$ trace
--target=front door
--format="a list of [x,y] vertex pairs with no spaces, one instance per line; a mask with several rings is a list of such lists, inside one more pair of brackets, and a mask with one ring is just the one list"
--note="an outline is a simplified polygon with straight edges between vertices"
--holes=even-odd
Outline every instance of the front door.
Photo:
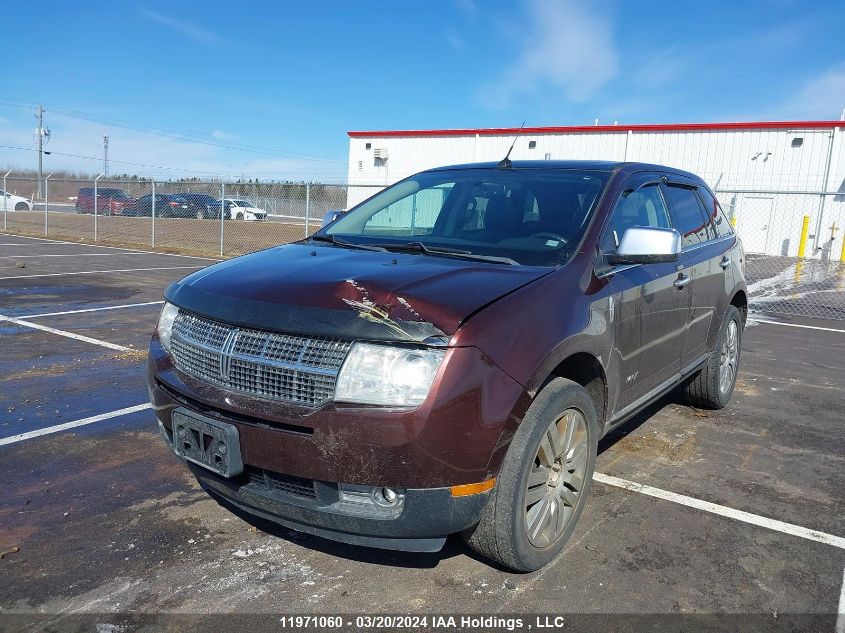
[[[621,380],[620,394],[613,408],[615,414],[640,399],[678,374],[685,327],[688,319],[689,303],[684,285],[675,283],[685,278],[683,261],[676,262],[617,266],[607,270],[612,290],[614,341],[611,360]],[[670,228],[671,222],[659,182],[659,174],[637,174],[626,184],[625,191],[617,202],[601,242],[604,254],[615,250],[626,229],[635,226]]]

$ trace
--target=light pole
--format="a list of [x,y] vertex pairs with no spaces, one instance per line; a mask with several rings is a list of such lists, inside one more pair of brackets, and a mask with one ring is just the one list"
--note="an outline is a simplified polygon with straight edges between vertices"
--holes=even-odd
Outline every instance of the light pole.
[[109,140],[109,136],[105,135],[103,137],[103,173],[101,174],[108,178],[108,160]]

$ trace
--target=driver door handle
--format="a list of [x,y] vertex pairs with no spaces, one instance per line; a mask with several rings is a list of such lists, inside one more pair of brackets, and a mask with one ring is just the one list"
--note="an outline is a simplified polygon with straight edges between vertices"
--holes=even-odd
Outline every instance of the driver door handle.
[[727,255],[722,258],[720,262],[720,264],[721,268],[726,270],[727,269],[731,266],[731,260]]
[[686,285],[690,283],[691,277],[682,273],[678,277],[673,283],[673,284],[678,290],[682,290]]

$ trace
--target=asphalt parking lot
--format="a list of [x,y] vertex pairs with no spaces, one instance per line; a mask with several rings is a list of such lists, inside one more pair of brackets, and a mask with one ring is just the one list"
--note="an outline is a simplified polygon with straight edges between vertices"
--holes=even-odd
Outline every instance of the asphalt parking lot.
[[743,364],[734,399],[724,411],[699,411],[668,397],[601,441],[592,497],[563,555],[547,568],[525,576],[504,572],[473,556],[457,536],[437,555],[407,554],[357,548],[247,522],[222,509],[202,492],[184,467],[160,442],[148,400],[144,369],[146,343],[156,321],[165,286],[214,260],[43,240],[0,233],[0,592],[0,630],[64,630],[77,614],[97,614],[97,623],[119,623],[126,613],[440,613],[723,614],[737,631],[750,622],[758,630],[784,623],[798,630],[840,631],[836,613],[845,605],[845,433],[845,323],[838,321],[751,322],[743,341]]

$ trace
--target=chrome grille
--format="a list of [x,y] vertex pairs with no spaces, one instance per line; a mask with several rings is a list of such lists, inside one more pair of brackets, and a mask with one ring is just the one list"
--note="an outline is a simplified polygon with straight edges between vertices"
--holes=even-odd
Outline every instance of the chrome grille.
[[331,338],[316,338],[270,332],[231,326],[180,310],[174,322],[171,338],[171,351],[176,368],[191,376],[233,390],[261,397],[314,407],[330,400],[333,395],[337,374],[351,345],[350,341]]

